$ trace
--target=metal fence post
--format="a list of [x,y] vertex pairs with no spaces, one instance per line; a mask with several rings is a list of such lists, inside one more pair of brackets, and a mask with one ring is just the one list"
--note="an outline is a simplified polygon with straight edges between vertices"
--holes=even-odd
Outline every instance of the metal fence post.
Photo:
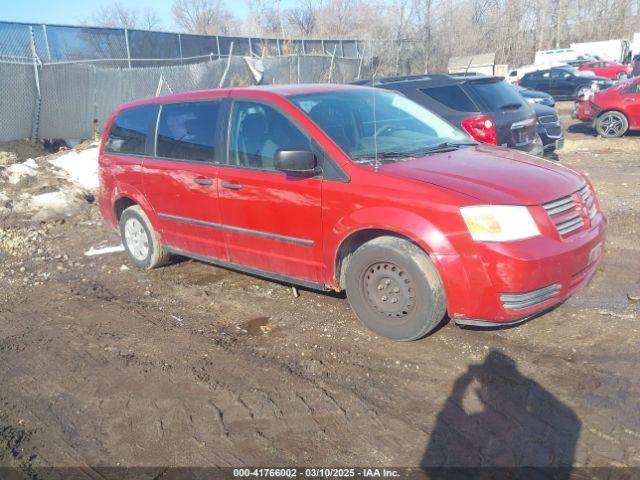
[[41,105],[41,93],[38,66],[39,60],[37,56],[33,27],[29,25],[30,49],[31,47],[32,58],[34,69],[34,74],[36,90],[36,102],[34,109],[31,138],[31,145],[35,146],[38,135],[39,124]]
[[219,40],[219,36],[216,35],[215,38],[216,38],[217,54],[218,59],[222,58],[221,57],[220,46]]
[[337,45],[335,45],[334,48],[333,55],[332,53],[329,71],[328,79],[328,83],[331,83],[332,75],[333,73],[334,61],[336,53]]
[[128,63],[128,67],[131,68],[131,60],[130,47],[128,33],[128,29],[124,29],[125,40],[127,56]]
[[178,37],[179,49],[180,59],[180,63],[183,64],[183,55],[181,38],[181,34],[179,32]]
[[43,31],[47,56],[47,59],[50,63],[51,59],[51,55],[49,42],[48,37],[47,29],[45,24],[42,24]]
[[222,76],[219,84],[219,88],[222,88],[223,85],[229,70],[232,56],[232,53],[234,44],[233,40],[232,42],[231,40],[229,53],[226,66]]
[[362,55],[360,58],[358,69],[357,78],[358,80],[361,79],[361,73],[363,61],[365,56],[366,48],[367,44],[365,44],[363,50]]

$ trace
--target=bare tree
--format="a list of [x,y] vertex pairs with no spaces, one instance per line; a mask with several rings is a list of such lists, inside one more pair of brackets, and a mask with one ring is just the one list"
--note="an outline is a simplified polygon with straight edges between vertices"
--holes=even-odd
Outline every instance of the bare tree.
[[285,17],[294,35],[301,35],[304,37],[310,37],[314,32],[317,25],[318,7],[317,3],[312,0],[302,0],[297,7],[293,7],[287,10]]
[[149,8],[144,8],[141,13],[140,20],[140,28],[147,30],[163,30],[160,18],[157,13],[153,10]]
[[248,14],[247,20],[249,31],[253,34],[261,36],[285,36],[285,32],[283,18],[283,14],[279,0],[247,0]]
[[89,25],[102,27],[123,28],[137,28],[139,25],[139,19],[137,9],[126,7],[120,3],[117,2],[109,6],[102,7],[89,17],[86,22]]
[[133,8],[127,7],[117,2],[109,6],[100,8],[83,22],[85,25],[102,27],[151,30],[162,30],[160,18],[154,10],[147,8],[140,10]]
[[240,31],[240,21],[231,11],[226,8],[220,0],[174,0],[172,7],[172,12],[175,22],[181,27],[189,32],[199,34],[216,34],[225,35],[238,34]]

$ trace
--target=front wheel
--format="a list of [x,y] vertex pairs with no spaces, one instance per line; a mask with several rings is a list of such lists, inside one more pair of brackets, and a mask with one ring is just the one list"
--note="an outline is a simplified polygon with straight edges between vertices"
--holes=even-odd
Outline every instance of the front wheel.
[[600,115],[596,121],[596,130],[599,135],[606,138],[615,138],[620,137],[625,134],[628,129],[629,125],[627,118],[623,113],[615,111],[609,111]]
[[368,328],[381,336],[400,341],[409,341],[419,339],[435,328],[442,320],[446,312],[446,299],[443,285],[435,265],[425,253],[414,244],[406,240],[389,236],[383,236],[367,242],[355,251],[347,266],[346,279],[346,290],[348,299],[359,320]]
[[629,77],[628,76],[627,74],[623,72],[619,72],[616,77],[618,81],[625,80]]

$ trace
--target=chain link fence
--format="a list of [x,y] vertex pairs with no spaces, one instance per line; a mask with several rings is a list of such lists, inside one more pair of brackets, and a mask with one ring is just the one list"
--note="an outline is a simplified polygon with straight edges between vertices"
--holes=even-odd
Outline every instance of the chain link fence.
[[82,62],[72,62],[44,64],[0,60],[0,88],[5,94],[0,97],[0,142],[26,138],[57,139],[91,139],[96,131],[101,132],[110,114],[118,105],[131,100],[163,94],[224,87],[268,84],[333,82],[340,83],[352,81],[369,75],[372,69],[367,59],[350,59],[324,55],[291,55],[287,56],[261,58],[231,56],[221,59],[183,65],[119,68]]
[[285,83],[349,82],[371,73],[370,61],[365,58],[366,44],[356,40],[306,40],[198,35],[123,29],[0,22],[0,128],[0,142],[26,138],[73,139],[91,138],[96,131],[102,131],[110,114],[118,105],[130,100],[175,92],[233,86]]
[[240,37],[186,34],[127,29],[0,22],[0,59],[31,58],[31,35],[35,42],[35,52],[41,63],[50,63],[82,60],[97,63],[126,62],[126,66],[155,66],[194,63],[194,57],[209,56],[218,59],[232,54],[258,57],[293,54],[306,55],[319,55],[334,54],[338,57],[349,58],[361,58],[366,43],[359,40],[317,40]]

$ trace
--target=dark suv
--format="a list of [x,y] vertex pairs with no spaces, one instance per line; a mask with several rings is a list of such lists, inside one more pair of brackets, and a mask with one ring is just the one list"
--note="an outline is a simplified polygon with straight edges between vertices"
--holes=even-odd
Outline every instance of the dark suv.
[[594,86],[598,89],[604,89],[613,85],[613,82],[609,79],[601,77],[586,75],[573,67],[565,66],[536,71],[525,74],[519,82],[519,85],[529,89],[538,90],[549,94],[558,99],[574,99],[582,96]]
[[542,143],[536,132],[536,119],[531,107],[502,77],[470,75],[429,74],[417,76],[391,77],[368,80],[360,83],[396,91],[434,112],[456,126],[461,127],[477,141],[518,149],[535,155],[543,155]]

